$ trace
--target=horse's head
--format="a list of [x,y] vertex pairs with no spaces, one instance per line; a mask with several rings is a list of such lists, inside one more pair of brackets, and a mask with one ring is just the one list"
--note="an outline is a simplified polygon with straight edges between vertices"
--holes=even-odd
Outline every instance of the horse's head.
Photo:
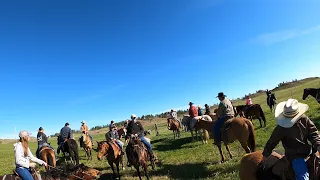
[[171,117],[170,119],[169,117],[167,120],[167,126],[170,131],[170,129],[172,121]]
[[103,157],[108,155],[108,151],[110,147],[110,145],[105,141],[101,141],[103,142],[97,142],[97,147],[98,145],[97,150],[97,158],[98,160],[102,160]]
[[304,91],[302,99],[305,100],[310,93],[310,89],[309,88],[305,88],[307,89],[304,89]]

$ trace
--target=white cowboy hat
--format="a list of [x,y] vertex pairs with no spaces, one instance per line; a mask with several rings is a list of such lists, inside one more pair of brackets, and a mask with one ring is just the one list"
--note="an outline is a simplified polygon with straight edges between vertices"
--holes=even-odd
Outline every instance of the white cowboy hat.
[[288,99],[288,101],[284,101],[278,104],[275,110],[275,118],[278,125],[285,128],[289,128],[293,126],[306,111],[308,110],[309,106],[306,104],[300,103],[295,99]]
[[133,114],[132,113],[131,118],[136,118],[136,116],[137,115]]
[[82,120],[81,123],[85,124],[86,123],[85,120]]

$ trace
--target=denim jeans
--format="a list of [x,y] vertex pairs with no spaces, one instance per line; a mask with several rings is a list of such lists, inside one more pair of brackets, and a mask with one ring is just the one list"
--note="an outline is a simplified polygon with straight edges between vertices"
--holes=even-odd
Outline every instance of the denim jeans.
[[18,167],[20,168],[16,168],[15,170],[18,174],[23,180],[34,180],[28,168]]
[[150,143],[146,140],[144,136],[142,136],[141,139],[142,142],[146,145],[148,149],[152,152],[152,148]]
[[123,148],[124,143],[121,141],[117,139],[116,142],[120,147],[122,150]]
[[216,122],[214,126],[214,137],[215,143],[220,143],[221,141],[221,134],[220,129],[223,124],[224,124],[225,120],[225,119],[228,117],[224,116],[220,118],[216,121]]
[[294,171],[296,176],[296,180],[309,180],[309,175],[307,165],[304,158],[297,158],[299,159],[294,159],[292,162],[292,167]]

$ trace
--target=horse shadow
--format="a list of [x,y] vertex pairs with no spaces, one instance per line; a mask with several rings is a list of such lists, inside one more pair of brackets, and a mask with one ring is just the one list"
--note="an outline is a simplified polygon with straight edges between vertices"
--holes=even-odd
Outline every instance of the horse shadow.
[[108,180],[111,179],[109,180],[114,179],[113,177],[113,173],[104,173],[101,175],[100,176],[98,179],[99,180]]
[[210,177],[215,173],[207,169],[207,165],[209,165],[209,163],[186,163],[184,164],[177,165],[165,164],[162,167],[162,168],[156,171],[152,171],[150,172],[151,176],[168,176],[170,180],[171,179],[181,179],[186,180],[197,179],[201,179],[205,178]]
[[155,145],[154,146],[153,150],[154,149],[158,151],[170,151],[174,150],[181,149],[183,145],[184,145],[191,142],[192,141],[192,137],[184,137],[186,138],[181,138],[173,140],[167,141],[163,144]]
[[161,139],[151,140],[151,144],[154,144],[165,141],[167,138],[159,138]]

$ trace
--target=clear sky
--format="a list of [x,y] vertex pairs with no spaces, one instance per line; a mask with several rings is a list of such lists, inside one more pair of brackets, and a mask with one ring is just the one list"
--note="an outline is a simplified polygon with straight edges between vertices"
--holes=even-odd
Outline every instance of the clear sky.
[[273,88],[281,81],[320,75],[319,69],[320,65],[320,1],[275,0],[263,1],[246,0],[242,1],[204,0],[149,0],[121,1],[90,0],[46,1],[2,1],[0,7],[0,138],[14,138],[14,126],[17,131],[24,129],[34,132],[42,125],[48,134],[58,132],[68,121],[73,129],[79,129],[81,120],[87,120],[89,128],[98,125],[108,124],[112,119],[116,121],[127,119],[133,113],[139,115],[162,112],[171,108],[185,108],[189,101],[202,105],[206,103],[211,104],[217,103],[216,94],[222,90],[231,98],[236,98],[259,89]]

